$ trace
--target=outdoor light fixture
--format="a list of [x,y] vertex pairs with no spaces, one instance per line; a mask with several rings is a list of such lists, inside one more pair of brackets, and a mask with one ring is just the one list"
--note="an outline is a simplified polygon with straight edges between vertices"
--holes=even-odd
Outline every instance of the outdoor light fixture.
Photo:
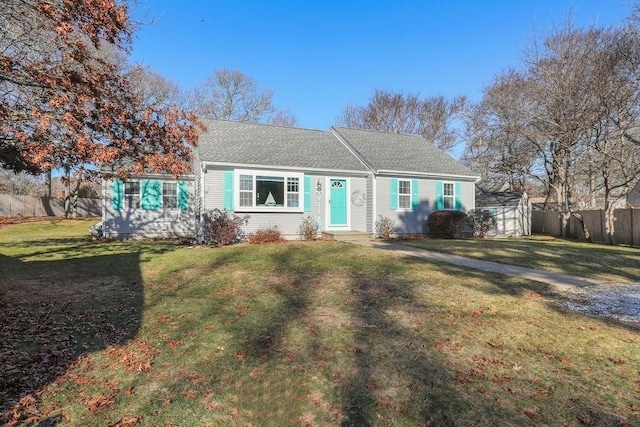
[[316,192],[320,193],[321,191],[322,193],[322,184],[320,179],[319,178],[316,182]]

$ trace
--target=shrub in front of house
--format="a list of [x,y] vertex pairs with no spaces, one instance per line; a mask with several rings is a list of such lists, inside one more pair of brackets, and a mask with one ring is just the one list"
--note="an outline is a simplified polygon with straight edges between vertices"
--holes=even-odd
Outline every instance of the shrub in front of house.
[[427,223],[430,235],[435,238],[452,239],[460,236],[460,230],[465,224],[467,218],[467,214],[461,211],[447,210],[443,210],[441,211],[436,211],[431,213],[427,219]]
[[204,214],[203,225],[205,237],[205,243],[217,246],[222,246],[240,242],[246,237],[242,227],[248,223],[249,215],[240,216],[224,210],[215,209]]
[[249,235],[248,240],[248,244],[262,244],[279,243],[283,243],[287,241],[282,235],[280,231],[277,227],[278,226],[274,226],[269,228],[257,230],[257,231]]
[[473,229],[473,236],[476,238],[485,238],[489,231],[495,230],[497,224],[495,216],[491,215],[490,211],[484,210],[472,210],[468,212],[468,217],[467,222],[469,227]]
[[311,216],[306,216],[303,220],[299,227],[298,232],[301,239],[306,241],[315,240],[317,237],[319,230],[319,226],[317,221]]
[[379,217],[375,224],[376,235],[384,240],[391,240],[395,229],[395,221],[388,217],[382,216],[384,215],[379,215]]

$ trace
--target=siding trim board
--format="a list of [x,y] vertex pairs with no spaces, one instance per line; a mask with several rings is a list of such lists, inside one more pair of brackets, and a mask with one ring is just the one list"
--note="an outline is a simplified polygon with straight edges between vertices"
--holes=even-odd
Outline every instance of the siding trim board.
[[480,176],[468,176],[460,175],[440,174],[442,173],[435,174],[419,172],[406,171],[384,170],[378,170],[376,175],[388,176],[405,177],[414,177],[430,179],[441,178],[445,180],[458,180],[464,182],[471,182],[475,183],[480,181]]
[[230,163],[203,161],[203,167],[208,170],[215,168],[237,168],[250,170],[253,169],[267,170],[288,171],[301,173],[306,172],[310,172],[321,175],[334,174],[365,177],[371,172],[367,171],[347,170],[321,168],[295,167],[272,165],[234,163]]

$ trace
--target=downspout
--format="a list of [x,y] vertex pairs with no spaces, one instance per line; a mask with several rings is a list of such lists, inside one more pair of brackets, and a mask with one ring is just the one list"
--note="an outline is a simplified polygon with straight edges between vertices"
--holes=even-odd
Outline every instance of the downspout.
[[107,198],[106,194],[107,186],[106,181],[103,177],[102,180],[101,184],[102,192],[102,226],[101,224],[102,230],[102,234],[103,238],[107,237],[105,233],[106,215],[106,210]]
[[205,201],[205,186],[206,166],[202,165],[199,178],[200,184],[200,197],[198,209],[198,217],[197,219],[198,223],[198,238],[200,243],[204,243],[203,222],[204,209]]
[[371,221],[372,227],[371,234],[375,236],[376,231],[375,228],[375,224],[377,216],[377,183],[376,174],[372,172],[372,218],[372,223]]

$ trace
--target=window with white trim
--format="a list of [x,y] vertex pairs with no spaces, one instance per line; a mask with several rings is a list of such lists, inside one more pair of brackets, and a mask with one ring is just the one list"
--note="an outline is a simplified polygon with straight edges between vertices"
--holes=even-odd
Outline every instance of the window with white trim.
[[443,182],[443,208],[446,210],[451,210],[455,209],[455,187],[453,182]]
[[398,179],[398,209],[411,209],[412,205],[411,196],[411,180],[404,180]]
[[251,175],[241,174],[239,178],[239,206],[244,207],[253,207],[253,191],[254,187],[253,183],[254,177]]
[[177,182],[162,182],[162,205],[164,209],[177,209],[178,205],[178,199]]
[[254,171],[237,171],[237,206],[239,210],[251,208],[270,210],[298,210],[302,208],[301,203],[301,195],[303,174]]
[[140,181],[124,181],[124,209],[140,209]]

